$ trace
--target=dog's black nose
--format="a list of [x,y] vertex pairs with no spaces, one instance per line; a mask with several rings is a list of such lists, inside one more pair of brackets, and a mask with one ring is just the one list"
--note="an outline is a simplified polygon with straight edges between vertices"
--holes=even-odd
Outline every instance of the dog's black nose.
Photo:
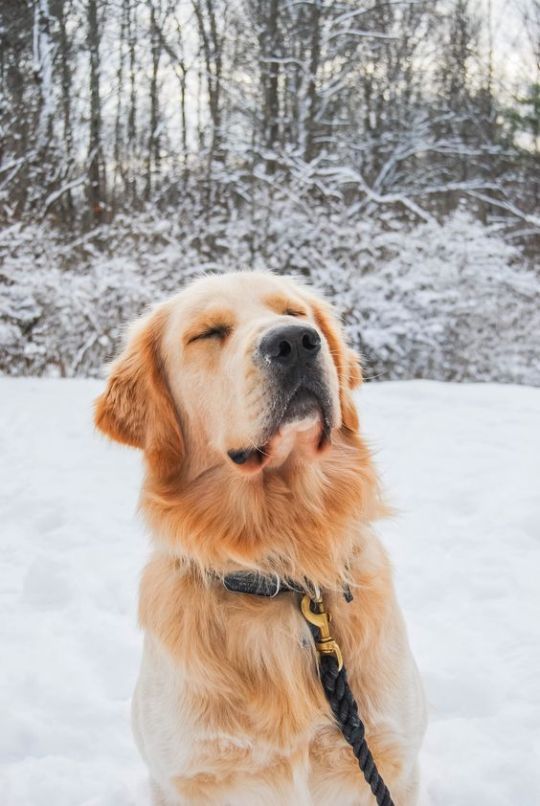
[[262,357],[273,366],[279,366],[286,368],[305,366],[314,360],[321,348],[321,339],[317,331],[313,328],[308,326],[291,325],[276,328],[268,332],[261,340],[259,350]]

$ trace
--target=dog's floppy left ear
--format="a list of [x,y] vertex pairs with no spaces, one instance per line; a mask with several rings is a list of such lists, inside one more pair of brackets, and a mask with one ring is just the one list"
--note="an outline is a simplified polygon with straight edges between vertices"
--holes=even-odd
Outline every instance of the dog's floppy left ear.
[[182,445],[180,428],[174,404],[167,383],[160,350],[160,346],[166,312],[162,307],[137,322],[133,327],[124,350],[111,366],[106,388],[103,394],[98,397],[95,403],[95,424],[108,437],[121,443],[142,449],[149,461],[160,466],[163,471],[168,472],[172,461],[174,467],[178,467]]
[[339,323],[332,309],[327,303],[315,298],[310,299],[317,325],[323,333],[328,343],[337,371],[340,387],[340,400],[343,426],[350,431],[357,431],[359,425],[356,407],[350,391],[356,388],[362,383],[362,372],[358,357],[354,351],[345,344]]

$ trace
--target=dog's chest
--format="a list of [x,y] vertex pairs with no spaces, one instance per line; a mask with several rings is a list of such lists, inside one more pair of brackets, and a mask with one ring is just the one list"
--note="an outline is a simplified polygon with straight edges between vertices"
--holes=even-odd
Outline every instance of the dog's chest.
[[[281,682],[268,675],[269,684],[265,686],[259,681],[250,679],[250,669],[246,669],[246,682],[241,687],[233,676],[229,681],[230,669],[224,668],[222,697],[214,685],[219,681],[213,679],[205,691],[203,671],[198,680],[181,668],[153,635],[146,635],[141,670],[133,700],[132,711],[133,729],[138,747],[150,770],[153,779],[157,781],[174,803],[183,780],[212,779],[217,766],[225,774],[248,780],[258,770],[276,769],[287,780],[303,778],[307,762],[307,748],[316,722],[325,723],[324,706],[318,686],[302,691],[302,681],[295,681],[296,704]],[[298,652],[307,652],[306,647],[299,647]]]

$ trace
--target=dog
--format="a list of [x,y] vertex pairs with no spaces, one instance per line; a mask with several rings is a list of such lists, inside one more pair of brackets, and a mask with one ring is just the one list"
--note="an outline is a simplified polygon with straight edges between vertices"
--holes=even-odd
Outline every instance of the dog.
[[[359,359],[346,344],[333,309],[309,289],[288,278],[258,271],[204,276],[136,322],[110,371],[106,388],[95,404],[95,424],[110,438],[143,451],[146,471],[139,505],[152,536],[154,551],[141,579],[139,619],[145,637],[142,664],[132,706],[133,729],[137,745],[149,769],[156,806],[188,804],[366,806],[375,802],[353,755],[333,719],[318,676],[315,643],[292,590],[265,597],[233,592],[223,584],[227,574],[247,571],[278,580],[306,581],[323,592],[373,756],[397,806],[416,804],[419,780],[417,759],[426,723],[422,689],[394,592],[388,557],[370,525],[386,512],[369,450],[361,434],[352,391],[363,382]],[[354,599],[345,602],[343,587],[349,586]]]

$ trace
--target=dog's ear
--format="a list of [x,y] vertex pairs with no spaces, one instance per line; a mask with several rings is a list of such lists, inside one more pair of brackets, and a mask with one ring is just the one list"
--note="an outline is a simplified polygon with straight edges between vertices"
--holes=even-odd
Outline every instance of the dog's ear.
[[353,390],[358,388],[363,383],[363,376],[362,369],[359,357],[353,349],[346,347],[345,351],[347,367],[347,378],[349,389]]
[[344,340],[341,327],[333,310],[327,303],[312,297],[310,301],[313,309],[316,322],[318,326],[323,333],[328,343],[337,372],[340,386],[340,400],[343,426],[347,429],[354,431],[358,430],[358,417],[355,403],[350,390],[357,388],[362,382],[362,373],[359,359],[355,352],[347,346]]
[[157,463],[162,471],[167,472],[173,467],[178,467],[182,451],[182,438],[176,410],[167,383],[160,347],[166,312],[164,308],[159,308],[137,322],[131,330],[124,350],[111,366],[106,388],[103,394],[98,397],[95,403],[95,425],[108,437],[121,443],[144,450],[147,458],[153,464]]

